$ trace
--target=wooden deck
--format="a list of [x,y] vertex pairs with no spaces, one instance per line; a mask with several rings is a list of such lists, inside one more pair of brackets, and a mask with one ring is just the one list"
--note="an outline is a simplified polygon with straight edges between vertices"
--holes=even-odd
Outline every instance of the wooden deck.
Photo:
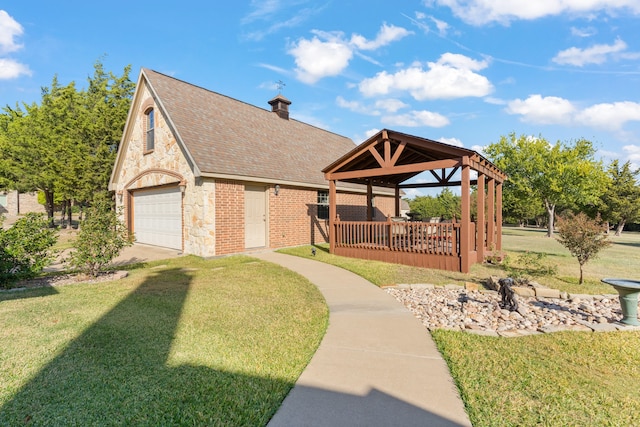
[[[390,218],[385,221],[335,221],[335,245],[331,250],[337,255],[411,265],[421,267],[442,269],[450,271],[461,271],[461,260],[460,247],[461,225],[454,223],[405,222],[395,222]],[[472,234],[474,240],[470,246],[475,248],[475,224],[472,223]],[[478,254],[474,251],[468,255],[475,260]]]

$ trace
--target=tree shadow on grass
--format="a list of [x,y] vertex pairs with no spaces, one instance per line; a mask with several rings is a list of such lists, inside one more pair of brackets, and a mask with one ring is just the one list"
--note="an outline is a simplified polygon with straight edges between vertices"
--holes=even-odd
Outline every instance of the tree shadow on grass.
[[83,332],[8,401],[0,409],[0,425],[208,425],[217,424],[240,425],[265,425],[293,384],[270,378],[259,378],[217,370],[202,366],[169,366],[167,361],[191,280],[189,274],[178,268],[156,272],[110,311]]

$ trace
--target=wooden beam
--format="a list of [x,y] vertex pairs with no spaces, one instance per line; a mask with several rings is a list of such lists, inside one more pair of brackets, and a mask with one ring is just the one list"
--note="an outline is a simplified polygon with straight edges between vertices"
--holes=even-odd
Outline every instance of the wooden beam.
[[399,186],[396,186],[395,189],[395,215],[396,217],[400,216],[401,207],[400,190]]
[[397,162],[401,154],[406,146],[406,142],[402,141],[399,145],[391,160],[390,164],[394,166]]
[[[402,184],[398,186],[402,189],[411,188],[435,188],[442,187],[461,186],[461,181],[452,181],[454,182],[432,183],[426,183],[406,184]],[[477,180],[470,180],[470,185],[477,185]]]
[[496,224],[497,228],[496,233],[496,250],[501,252],[502,248],[502,192],[503,184],[499,181],[496,186]]
[[369,150],[381,167],[385,167],[386,165],[386,163],[385,162],[376,149],[375,146],[371,146],[368,150]]
[[476,248],[478,255],[478,262],[484,262],[484,257],[486,245],[485,232],[485,200],[486,196],[485,191],[485,176],[479,173],[477,183],[477,214],[476,229],[477,231]]
[[367,178],[379,176],[394,175],[417,172],[421,172],[434,169],[454,167],[459,166],[460,162],[460,159],[444,159],[446,160],[441,160],[397,166],[376,168],[342,172],[326,173],[325,178],[329,180],[344,180],[358,178]]

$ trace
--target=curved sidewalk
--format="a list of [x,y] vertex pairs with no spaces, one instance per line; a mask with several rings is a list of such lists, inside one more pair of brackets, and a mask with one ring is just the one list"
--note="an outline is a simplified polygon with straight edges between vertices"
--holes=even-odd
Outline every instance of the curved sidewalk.
[[329,323],[327,331],[316,353],[271,421],[269,427],[298,426],[472,426],[448,369],[430,336],[422,325],[404,306],[382,290],[359,276],[340,268],[312,260],[271,252],[250,254],[254,257],[281,265],[306,277],[322,292],[329,308]]

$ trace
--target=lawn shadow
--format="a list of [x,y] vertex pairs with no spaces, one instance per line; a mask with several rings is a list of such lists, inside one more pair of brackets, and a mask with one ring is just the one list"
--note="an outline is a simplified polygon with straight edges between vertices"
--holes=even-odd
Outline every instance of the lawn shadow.
[[46,285],[35,288],[28,288],[19,286],[15,288],[7,289],[0,289],[0,302],[5,301],[20,299],[31,298],[36,298],[44,296],[56,295],[58,292],[53,286],[49,285]]
[[261,378],[217,370],[209,367],[183,365],[170,367],[168,360],[182,310],[192,279],[189,272],[176,268],[154,272],[134,291],[88,328],[57,355],[9,400],[0,407],[0,425],[152,425],[213,425],[223,420],[230,425],[264,425],[271,417],[288,391],[294,385],[274,378]]

